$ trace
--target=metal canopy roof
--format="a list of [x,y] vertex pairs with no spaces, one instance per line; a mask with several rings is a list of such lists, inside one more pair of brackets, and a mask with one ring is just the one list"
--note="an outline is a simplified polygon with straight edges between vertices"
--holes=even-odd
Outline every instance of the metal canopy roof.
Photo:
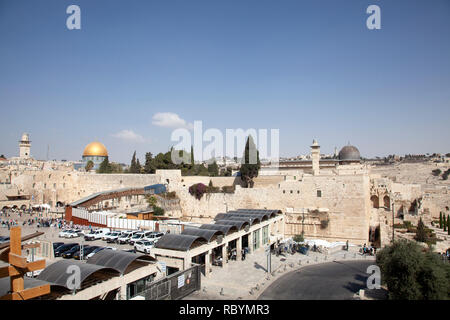
[[80,279],[81,283],[93,274],[99,271],[112,271],[117,274],[117,271],[113,269],[102,266],[91,264],[84,263],[79,261],[60,260],[52,264],[47,267],[38,275],[36,279],[46,281],[54,285],[57,285],[69,289],[67,286],[67,281],[72,275],[72,273],[67,273],[69,266],[78,266],[80,270]]
[[205,229],[222,231],[225,236],[234,231],[238,231],[238,229],[236,226],[230,225],[211,224],[204,224],[200,226],[200,229]]
[[[226,218],[226,220],[232,220],[245,221],[250,223],[250,225],[254,225],[252,224],[257,223],[261,222],[261,219],[257,216],[251,216],[253,217],[237,215],[229,214]],[[225,219],[224,217],[223,219]]]
[[116,250],[101,250],[95,254],[95,255],[88,259],[87,264],[110,268],[115,270],[121,274],[123,274],[131,263],[139,259],[142,260],[146,260],[149,262],[154,260],[150,256],[143,254],[137,254],[135,253]]
[[230,225],[235,226],[238,230],[242,230],[246,225],[250,226],[250,222],[249,221],[239,220],[217,220],[216,223],[220,225]]
[[216,236],[223,235],[223,232],[219,230],[214,230],[195,228],[185,228],[181,234],[186,235],[199,236],[204,238],[207,239],[208,242],[210,242],[213,237]]
[[187,251],[198,245],[200,245],[208,242],[206,238],[199,236],[183,234],[165,234],[156,242],[155,247],[156,248],[164,249],[168,249],[180,251]]

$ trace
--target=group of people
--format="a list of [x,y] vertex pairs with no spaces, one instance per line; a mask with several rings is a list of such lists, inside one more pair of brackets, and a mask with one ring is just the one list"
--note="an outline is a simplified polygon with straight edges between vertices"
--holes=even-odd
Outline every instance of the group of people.
[[362,249],[361,248],[362,252],[360,252],[364,255],[368,254],[369,255],[376,255],[376,248],[372,246],[367,247],[366,243],[364,243],[364,245]]

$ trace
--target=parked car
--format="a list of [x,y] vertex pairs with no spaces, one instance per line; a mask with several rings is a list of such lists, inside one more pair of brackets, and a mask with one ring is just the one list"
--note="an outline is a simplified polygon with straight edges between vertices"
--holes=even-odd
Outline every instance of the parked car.
[[84,236],[84,239],[88,241],[98,240],[102,238],[105,234],[109,233],[111,231],[107,228],[103,228],[101,229],[100,229],[93,231],[90,233]]
[[62,242],[54,242],[53,245],[53,250],[55,250],[59,247],[65,244]]
[[56,257],[60,257],[64,252],[69,250],[73,248],[73,247],[79,245],[76,243],[69,243],[59,246],[54,252],[54,256]]
[[135,251],[141,252],[145,253],[150,254],[150,249],[154,247],[154,243],[153,241],[145,240],[136,241],[136,242],[134,246]]
[[80,247],[81,246],[77,244],[77,245],[68,250],[67,250],[61,254],[62,257],[66,259],[71,258],[72,258],[74,254],[78,251],[79,251]]
[[104,247],[99,247],[95,249],[85,257],[88,259],[95,255],[96,253],[105,249],[107,248]]
[[64,229],[60,232],[59,232],[58,236],[61,238],[65,238],[67,233],[68,233],[68,231],[72,230],[70,229]]
[[150,234],[145,236],[145,240],[146,238],[147,240],[156,242],[157,241],[165,234],[161,232],[150,232]]
[[75,238],[80,236],[78,232],[79,231],[73,230],[68,230],[65,234],[65,236],[63,237],[68,238]]
[[[87,245],[83,246],[83,258],[85,259],[87,256],[88,255],[97,248],[99,248],[99,246],[90,246]],[[73,258],[77,260],[81,260],[81,248],[79,248],[79,250],[73,254]]]
[[108,243],[116,242],[119,237],[120,237],[121,233],[120,231],[114,231],[107,234],[103,237],[103,241],[104,240]]
[[118,243],[121,244],[126,244],[136,232],[132,231],[124,231],[117,240]]
[[145,232],[138,232],[134,234],[128,241],[129,244],[134,246],[134,244],[136,241],[143,240],[145,237]]

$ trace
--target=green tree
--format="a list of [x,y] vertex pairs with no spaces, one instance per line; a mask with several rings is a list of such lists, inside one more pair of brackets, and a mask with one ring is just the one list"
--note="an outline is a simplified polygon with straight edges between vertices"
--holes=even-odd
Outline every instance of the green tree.
[[415,239],[416,240],[420,242],[425,242],[428,240],[427,233],[425,229],[425,226],[421,218],[419,220],[416,232]]
[[105,174],[108,173],[112,173],[112,168],[109,162],[108,157],[106,157],[102,163],[100,165],[98,171],[97,169],[97,173],[101,173]]
[[150,205],[148,206],[155,207],[157,203],[157,198],[154,196],[146,196],[147,203]]
[[138,159],[136,159],[136,150],[133,154],[129,170],[129,173],[140,173],[141,169],[141,167]]
[[145,159],[144,172],[148,174],[153,174],[156,172],[156,168],[152,153],[151,152],[147,152],[145,156]]
[[163,216],[165,212],[166,211],[162,208],[157,206],[155,206],[153,211],[153,215],[156,216]]
[[443,229],[441,228],[443,228],[443,223],[442,214],[443,216],[442,212],[440,212],[439,223],[439,228]]
[[448,218],[446,219],[445,213],[443,216],[443,231],[447,231],[448,219]]
[[191,155],[190,153],[191,159],[191,165],[193,166],[195,165],[194,154],[193,146],[191,144]]
[[219,169],[217,164],[215,160],[213,163],[208,165],[208,169],[207,167],[210,176],[218,176],[219,174]]
[[259,170],[261,166],[259,156],[259,151],[258,151],[251,135],[249,135],[246,144],[242,161],[243,161],[240,168],[241,178],[244,184],[244,187],[248,187],[252,188],[254,184],[253,179],[257,177]]
[[123,173],[123,168],[121,164],[113,162],[110,163],[111,169],[111,173]]
[[94,164],[92,160],[89,160],[86,165],[85,168],[86,172],[89,172],[94,166]]
[[425,253],[416,242],[404,240],[396,241],[391,245],[384,248],[377,253],[376,263],[380,267],[382,280],[387,286],[390,299],[413,300],[423,300],[448,299],[450,291],[450,264],[443,262],[436,254],[429,251]]
[[450,235],[450,215],[447,215],[447,227],[448,235]]

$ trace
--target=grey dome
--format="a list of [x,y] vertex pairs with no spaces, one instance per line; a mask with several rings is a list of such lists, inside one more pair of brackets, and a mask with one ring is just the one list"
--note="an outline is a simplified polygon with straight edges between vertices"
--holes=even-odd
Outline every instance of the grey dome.
[[361,159],[359,150],[354,146],[350,145],[347,145],[342,148],[339,153],[339,160],[344,161],[360,161],[360,159]]

